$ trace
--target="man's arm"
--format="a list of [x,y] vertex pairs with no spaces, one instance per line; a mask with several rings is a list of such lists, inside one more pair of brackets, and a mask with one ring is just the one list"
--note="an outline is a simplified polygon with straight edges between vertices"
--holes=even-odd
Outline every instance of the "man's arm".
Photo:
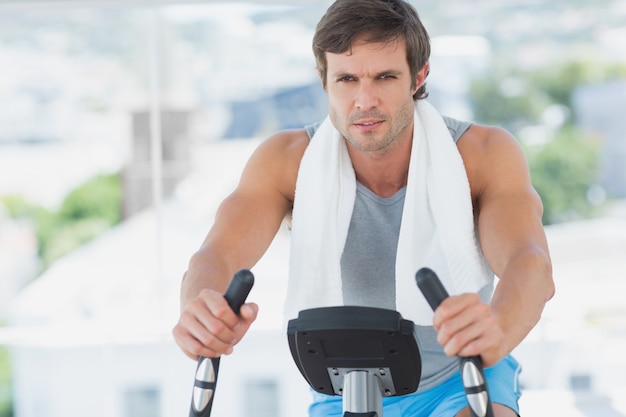
[[217,212],[213,225],[200,248],[191,258],[181,286],[181,316],[173,331],[176,341],[186,354],[193,358],[199,355],[212,357],[231,352],[232,348],[243,336],[256,317],[257,307],[254,303],[243,304],[240,318],[232,312],[223,298],[223,294],[236,271],[242,268],[252,268],[268,248],[277,232],[285,216],[291,209],[299,160],[308,142],[302,141],[302,133],[282,132],[271,137],[260,145],[247,162],[236,190],[222,202]]
[[555,293],[547,241],[542,224],[542,202],[532,186],[525,156],[514,138],[504,130],[479,126],[473,126],[460,140],[459,147],[468,171],[481,247],[489,265],[499,279],[490,305],[482,304],[476,294],[450,298],[435,315],[435,325],[439,330],[439,340],[448,354],[468,356],[480,354],[487,367],[494,364],[513,350],[526,336],[539,320],[545,304]]

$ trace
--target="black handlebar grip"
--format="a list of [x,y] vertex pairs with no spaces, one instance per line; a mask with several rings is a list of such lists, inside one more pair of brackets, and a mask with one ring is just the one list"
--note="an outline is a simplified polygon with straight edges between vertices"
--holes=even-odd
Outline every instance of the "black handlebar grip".
[[236,272],[224,296],[231,309],[238,315],[242,306],[251,290],[254,283],[254,275],[247,269],[242,269]]
[[417,284],[433,311],[436,310],[443,300],[449,296],[445,288],[437,276],[435,272],[428,268],[424,267],[417,271],[415,278]]
[[[200,356],[197,365],[190,409],[189,417],[210,417],[212,406],[217,380],[220,358],[208,358]],[[250,270],[242,269],[236,272],[224,296],[231,309],[238,315],[241,307],[245,301],[254,283],[254,277]]]
[[[494,417],[481,359],[478,355],[469,357],[460,357],[460,367],[462,380],[472,417]],[[449,296],[445,288],[434,271],[426,267],[418,270],[415,277],[417,285],[433,310],[436,310],[443,300]]]

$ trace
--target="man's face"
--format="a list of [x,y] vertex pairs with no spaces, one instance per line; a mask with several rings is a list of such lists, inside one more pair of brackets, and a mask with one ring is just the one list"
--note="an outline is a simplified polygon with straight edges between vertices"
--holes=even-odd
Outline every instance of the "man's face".
[[400,135],[411,135],[413,126],[413,113],[414,103],[412,95],[416,90],[412,85],[409,67],[406,58],[406,48],[404,40],[386,43],[367,43],[363,41],[355,41],[350,51],[340,54],[326,53],[327,61],[327,90],[329,101],[329,115],[334,125],[351,146],[359,150],[367,152],[385,151]]

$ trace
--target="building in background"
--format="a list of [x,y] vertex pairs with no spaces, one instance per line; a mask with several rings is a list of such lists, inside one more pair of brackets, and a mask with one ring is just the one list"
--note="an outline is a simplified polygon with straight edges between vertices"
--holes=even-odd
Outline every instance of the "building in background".
[[170,198],[178,184],[189,174],[191,167],[191,135],[190,131],[192,112],[188,110],[181,110],[168,109],[162,110],[159,118],[160,126],[160,137],[161,149],[153,156],[152,135],[152,122],[150,112],[146,110],[133,112],[131,120],[132,139],[130,156],[122,171],[123,202],[122,217],[127,218],[153,205],[153,196],[154,161],[159,161],[159,169],[161,193],[163,198]]

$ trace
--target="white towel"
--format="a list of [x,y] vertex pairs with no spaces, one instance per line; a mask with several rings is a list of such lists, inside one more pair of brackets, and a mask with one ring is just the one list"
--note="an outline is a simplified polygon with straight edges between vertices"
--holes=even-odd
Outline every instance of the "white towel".
[[[415,107],[415,118],[411,159],[396,258],[396,307],[403,317],[421,325],[432,325],[432,310],[415,284],[415,273],[422,267],[428,267],[437,273],[450,294],[477,292],[491,281],[476,237],[469,184],[462,159],[440,114],[426,100],[417,100]],[[285,309],[285,319],[295,318],[300,310],[318,307],[343,305],[340,262],[348,231],[356,194],[356,180],[345,142],[328,118],[319,127],[303,156],[298,175],[293,213],[289,280]]]

